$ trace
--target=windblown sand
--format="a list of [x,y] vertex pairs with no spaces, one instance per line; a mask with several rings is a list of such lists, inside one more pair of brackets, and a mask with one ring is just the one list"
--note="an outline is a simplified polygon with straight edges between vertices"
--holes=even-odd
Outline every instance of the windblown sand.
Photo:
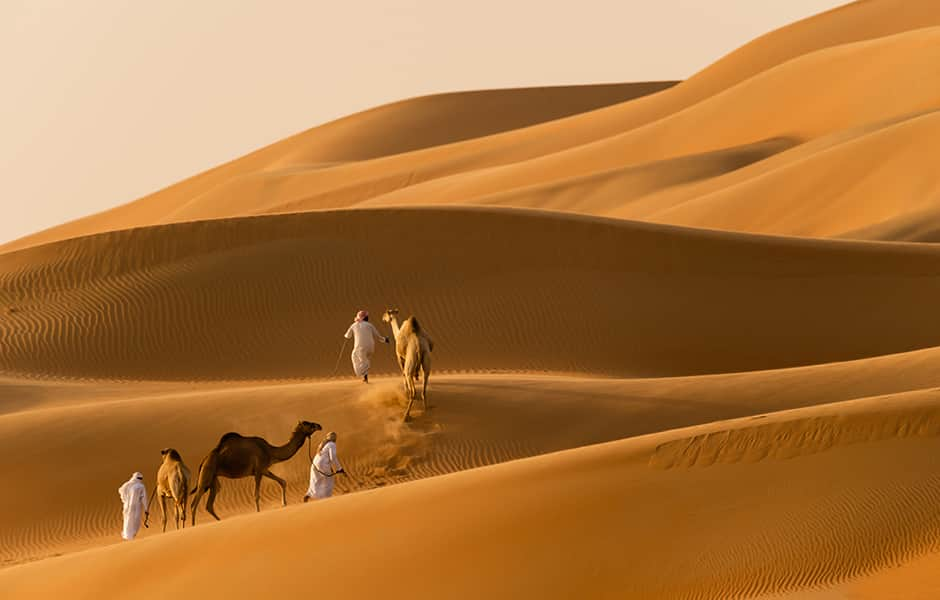
[[[319,590],[345,598],[937,598],[940,590],[940,281],[940,172],[935,165],[940,135],[940,5],[932,0],[866,0],[802,21],[757,39],[685,81],[451,93],[402,101],[319,126],[128,204],[15,241],[0,248],[0,586],[3,598],[298,597]],[[228,430],[283,444],[299,419],[339,433],[339,453],[350,475],[338,479],[335,498],[303,504],[310,466],[306,447],[273,470],[288,481],[288,507],[271,481],[262,483],[261,513],[255,513],[252,480],[222,480],[217,523],[200,506],[195,527],[163,532],[159,507],[137,541],[121,543],[118,486],[138,469],[151,490],[163,447],[176,447],[192,470]],[[409,422],[392,349],[379,346],[369,387],[350,377],[348,346],[334,369],[350,317],[363,306],[377,317],[392,305],[417,316],[435,341],[428,411],[419,402]]]

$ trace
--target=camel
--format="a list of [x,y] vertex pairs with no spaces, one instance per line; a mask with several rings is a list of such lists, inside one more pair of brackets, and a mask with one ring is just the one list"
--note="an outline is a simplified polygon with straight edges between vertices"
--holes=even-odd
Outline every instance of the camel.
[[267,477],[277,482],[282,487],[282,505],[286,507],[286,481],[269,471],[271,465],[291,459],[310,436],[323,428],[315,422],[299,421],[289,440],[284,446],[273,446],[261,437],[246,437],[234,432],[224,434],[217,445],[203,460],[198,470],[197,485],[191,492],[194,496],[191,507],[193,525],[195,525],[198,504],[205,491],[209,492],[205,509],[217,520],[221,520],[214,510],[214,502],[219,489],[219,476],[234,479],[254,476],[256,510],[260,513],[260,486],[262,477]]
[[147,506],[152,506],[154,495],[159,493],[163,523],[163,533],[167,529],[167,511],[166,502],[167,498],[171,498],[175,506],[175,516],[174,521],[176,529],[185,526],[185,514],[191,476],[190,471],[183,462],[179,452],[172,448],[164,448],[161,452],[163,459],[157,473],[155,485]]
[[403,419],[407,421],[417,393],[415,382],[419,379],[419,373],[423,373],[422,401],[426,411],[430,408],[427,398],[427,388],[430,371],[431,358],[430,354],[433,350],[433,341],[421,327],[414,316],[410,316],[399,326],[397,318],[399,309],[386,309],[382,321],[390,324],[396,343],[396,353],[399,365],[403,375],[405,391],[410,400]]

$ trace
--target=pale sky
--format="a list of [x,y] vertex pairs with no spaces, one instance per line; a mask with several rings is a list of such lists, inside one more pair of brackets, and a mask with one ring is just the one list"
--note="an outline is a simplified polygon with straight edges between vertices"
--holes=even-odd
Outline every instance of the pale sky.
[[247,0],[0,0],[0,207],[0,243],[131,200],[317,124],[376,105],[428,93],[488,88],[684,79],[749,40],[782,25],[845,3],[841,0],[587,0],[555,3],[542,0],[361,0],[354,2]]

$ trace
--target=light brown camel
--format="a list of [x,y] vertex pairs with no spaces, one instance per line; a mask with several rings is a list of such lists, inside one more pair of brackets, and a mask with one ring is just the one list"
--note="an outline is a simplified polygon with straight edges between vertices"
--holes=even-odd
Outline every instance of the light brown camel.
[[175,516],[174,521],[176,529],[185,526],[185,514],[191,475],[190,471],[183,462],[179,453],[174,448],[164,448],[161,452],[163,459],[156,476],[156,483],[147,506],[152,506],[154,494],[159,494],[163,523],[163,531],[166,532],[167,520],[167,511],[166,502],[167,498],[172,498],[175,508]]
[[409,403],[404,416],[404,420],[408,420],[417,392],[415,383],[419,378],[419,374],[423,373],[422,401],[426,411],[430,408],[427,398],[427,388],[431,362],[431,353],[433,349],[433,341],[421,327],[414,316],[410,316],[399,326],[397,318],[399,310],[395,308],[386,310],[383,316],[383,322],[390,323],[396,342],[396,354],[404,379],[405,392],[409,399]]
[[294,429],[289,441],[284,446],[273,446],[261,437],[246,437],[234,432],[230,432],[223,435],[216,447],[204,458],[198,470],[197,485],[192,491],[194,495],[191,507],[194,526],[198,504],[203,494],[209,492],[206,509],[216,520],[220,520],[214,509],[214,502],[219,489],[219,477],[233,478],[254,477],[256,510],[260,513],[260,485],[262,477],[267,477],[277,482],[282,487],[282,504],[286,506],[286,481],[269,471],[271,465],[291,459],[312,434],[322,429],[320,425],[314,422],[300,421]]

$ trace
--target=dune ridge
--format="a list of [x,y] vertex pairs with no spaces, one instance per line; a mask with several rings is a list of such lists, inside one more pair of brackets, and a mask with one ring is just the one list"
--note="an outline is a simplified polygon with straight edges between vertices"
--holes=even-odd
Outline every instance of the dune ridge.
[[866,415],[866,419],[859,419],[843,410],[840,414],[757,425],[744,428],[715,431],[659,445],[650,460],[650,466],[663,469],[707,467],[719,463],[753,462],[769,459],[777,460],[821,452],[836,446],[889,439],[903,439],[909,437],[932,437],[940,434],[940,412],[934,406],[929,409],[910,412],[893,411],[886,414]]

